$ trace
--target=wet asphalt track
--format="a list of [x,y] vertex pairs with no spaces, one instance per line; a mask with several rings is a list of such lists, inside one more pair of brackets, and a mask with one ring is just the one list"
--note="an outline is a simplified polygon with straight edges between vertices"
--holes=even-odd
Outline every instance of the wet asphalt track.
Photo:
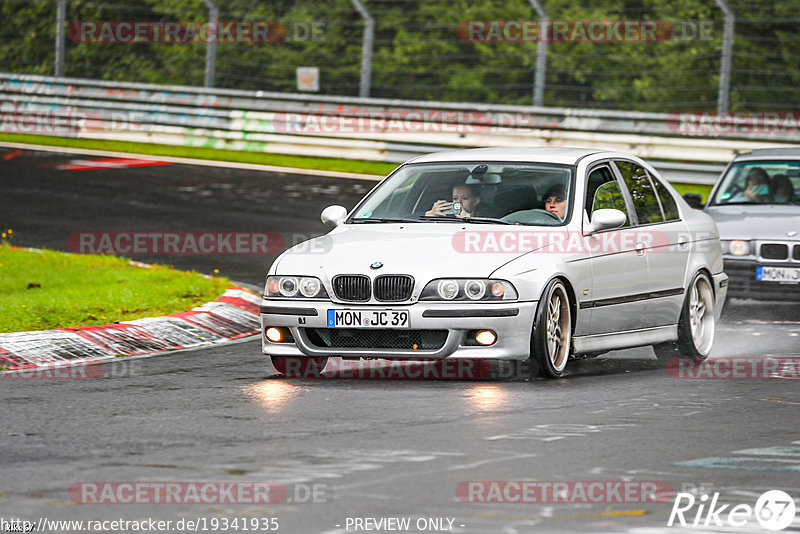
[[[767,489],[782,489],[800,500],[800,389],[796,380],[677,380],[670,377],[648,349],[623,351],[571,364],[569,377],[558,381],[280,380],[268,378],[257,341],[108,365],[105,378],[93,380],[0,380],[0,518],[96,519],[279,518],[279,533],[346,532],[347,518],[384,517],[453,519],[452,532],[663,532],[684,530],[666,527],[672,503],[474,504],[459,502],[455,489],[465,481],[535,480],[540,481],[664,481],[676,490],[703,486],[709,493],[720,492],[719,502],[752,504]],[[78,171],[57,170],[57,166],[76,157],[28,152],[4,159],[12,151],[0,149],[0,227],[14,229],[15,244],[63,249],[72,232],[148,231],[153,232],[208,231],[274,232],[315,235],[325,231],[317,216],[331,202],[351,207],[374,183],[178,165]],[[270,481],[286,484],[291,502],[276,504],[93,505],[72,503],[68,491],[73,484],[89,481]],[[733,303],[720,326],[713,357],[800,356],[800,311],[797,306]],[[143,261],[157,261],[206,272],[216,269],[232,278],[260,285],[272,256],[136,256]],[[768,532],[755,523],[733,530],[706,528],[702,532]],[[318,491],[317,503],[299,502],[312,484]],[[799,516],[787,531],[800,532]]]

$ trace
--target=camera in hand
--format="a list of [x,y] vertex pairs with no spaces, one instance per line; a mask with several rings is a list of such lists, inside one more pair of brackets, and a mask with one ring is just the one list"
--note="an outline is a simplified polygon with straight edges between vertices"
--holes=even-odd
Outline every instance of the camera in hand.
[[459,202],[453,202],[451,208],[447,210],[445,210],[441,213],[448,215],[452,215],[459,214],[461,211],[461,203]]

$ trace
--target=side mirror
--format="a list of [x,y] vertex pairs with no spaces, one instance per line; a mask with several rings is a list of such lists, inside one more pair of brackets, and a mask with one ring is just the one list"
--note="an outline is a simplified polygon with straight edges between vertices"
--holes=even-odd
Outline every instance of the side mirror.
[[690,193],[684,193],[683,198],[687,203],[691,207],[699,210],[703,209],[704,205],[702,202],[702,197],[700,194]]
[[627,217],[622,211],[615,209],[599,209],[593,212],[591,222],[588,227],[586,235],[590,235],[599,231],[621,227],[626,221]]
[[332,205],[325,208],[321,213],[321,222],[327,225],[337,226],[343,223],[347,215],[347,210],[343,206],[337,205]]

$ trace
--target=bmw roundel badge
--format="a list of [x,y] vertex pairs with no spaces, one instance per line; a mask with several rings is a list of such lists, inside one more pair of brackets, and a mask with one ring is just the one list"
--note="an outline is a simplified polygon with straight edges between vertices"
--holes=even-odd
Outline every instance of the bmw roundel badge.
[[373,262],[370,266],[371,269],[378,269],[382,267],[383,265],[383,263],[379,261],[375,261],[377,262]]

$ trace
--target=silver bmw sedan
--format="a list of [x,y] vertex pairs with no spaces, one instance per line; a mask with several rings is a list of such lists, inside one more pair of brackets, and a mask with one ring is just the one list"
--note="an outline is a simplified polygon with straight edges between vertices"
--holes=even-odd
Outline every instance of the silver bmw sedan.
[[581,148],[492,148],[435,153],[412,159],[392,172],[349,212],[342,206],[330,206],[322,212],[322,221],[334,227],[328,234],[286,250],[269,268],[261,310],[263,352],[279,371],[296,364],[310,364],[322,370],[331,356],[340,358],[526,360],[533,376],[560,377],[571,358],[593,356],[614,349],[653,345],[658,358],[684,356],[702,360],[710,353],[727,288],[717,227],[709,215],[691,208],[649,164],[628,154]]

